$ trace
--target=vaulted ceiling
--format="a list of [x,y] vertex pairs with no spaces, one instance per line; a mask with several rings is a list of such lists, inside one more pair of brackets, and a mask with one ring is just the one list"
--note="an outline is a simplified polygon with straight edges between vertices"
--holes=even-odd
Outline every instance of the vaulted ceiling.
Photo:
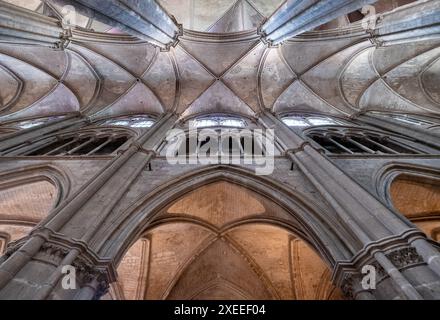
[[[235,113],[251,117],[263,109],[270,109],[276,112],[307,111],[347,116],[366,110],[423,113],[438,113],[440,109],[440,54],[439,41],[428,41],[405,45],[377,48],[372,45],[358,24],[327,30],[316,30],[294,38],[276,48],[269,48],[260,41],[255,27],[279,5],[279,1],[181,1],[165,0],[162,5],[186,25],[194,29],[213,31],[208,33],[186,30],[179,44],[169,52],[164,52],[146,43],[115,38],[110,41],[102,33],[100,40],[75,41],[64,51],[30,45],[0,44],[0,121],[78,112],[89,115],[102,116],[142,113],[158,115],[166,111],[176,111],[184,117],[210,112]],[[38,1],[8,1],[38,10]]]
[[167,208],[157,219],[153,228],[131,247],[118,267],[119,281],[113,286],[112,298],[127,299],[249,299],[340,299],[342,293],[331,284],[329,269],[316,252],[304,241],[293,233],[276,224],[276,221],[289,221],[289,214],[269,201],[243,187],[224,182],[216,182],[191,192]]

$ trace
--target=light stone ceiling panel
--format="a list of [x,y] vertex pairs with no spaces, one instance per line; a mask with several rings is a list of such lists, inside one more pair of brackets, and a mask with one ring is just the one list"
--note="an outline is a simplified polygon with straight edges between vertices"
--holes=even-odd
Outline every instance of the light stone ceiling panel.
[[182,47],[196,59],[202,63],[209,70],[215,75],[219,77],[225,72],[244,55],[257,43],[256,39],[234,42],[217,42],[219,43],[199,42],[182,39],[181,43]]
[[[229,32],[247,30],[250,28],[255,28],[261,23],[263,18],[271,15],[281,4],[284,0],[159,0],[163,6],[171,15],[175,16],[178,22],[182,24],[184,28],[197,31],[224,32]],[[239,20],[245,20],[237,23],[233,17],[241,18]]]
[[54,185],[46,181],[37,181],[0,190],[0,220],[8,220],[25,221],[37,223],[46,217],[54,206],[57,198],[57,191]]
[[193,19],[193,11],[192,0],[159,0],[159,2],[162,6],[169,14],[174,16],[179,23],[183,25],[184,28],[188,29],[192,29]]
[[182,117],[186,118],[192,116],[202,113],[230,113],[239,114],[252,117],[254,114],[253,110],[234,93],[220,81],[217,81],[208,89],[184,111]]
[[175,71],[171,60],[169,54],[165,53],[161,53],[156,56],[156,59],[144,75],[142,79],[147,86],[156,94],[163,104],[167,110],[171,110],[174,106],[176,98],[176,82],[177,80]]
[[369,48],[352,57],[354,58],[348,63],[341,77],[341,88],[345,98],[354,108],[359,109],[359,100],[362,96],[362,95],[373,82],[379,78],[378,74],[376,73],[372,64],[371,57],[375,50],[375,48]]
[[274,112],[279,113],[293,111],[318,112],[330,114],[340,115],[340,112],[335,108],[327,103],[312,91],[303,83],[300,81],[295,81],[281,94],[274,104],[273,109]]
[[149,234],[151,240],[150,263],[147,267],[149,272],[145,298],[148,299],[162,299],[166,298],[183,269],[199,251],[203,248],[203,244],[212,236],[211,232],[203,228],[187,223],[171,223],[160,227]]
[[360,100],[359,105],[360,109],[364,111],[377,111],[390,112],[417,113],[421,113],[426,110],[422,107],[414,104],[398,95],[381,79],[379,79],[370,86],[365,92]]
[[215,82],[215,78],[196,60],[186,53],[179,45],[178,47],[173,50],[177,63],[179,71],[180,93],[179,100],[178,111],[182,112],[210,86]]
[[291,279],[291,274],[289,256],[289,242],[292,236],[287,232],[277,227],[266,225],[245,225],[239,228],[231,230],[227,236],[231,238],[244,249],[247,254],[260,266],[271,283],[274,287],[280,299],[294,299],[292,282],[285,279]]
[[272,109],[274,103],[296,78],[295,75],[286,64],[280,55],[279,49],[269,49],[266,57],[264,63],[261,76],[261,93],[264,106],[269,109]]
[[95,31],[105,33],[110,31],[114,29],[114,28],[108,25],[94,19],[90,26],[90,28],[94,30]]
[[42,5],[42,2],[39,0],[2,0],[4,1],[15,5],[21,7],[34,11]]
[[117,269],[120,276],[117,287],[121,287],[126,299],[272,299],[342,298],[340,294],[330,295],[334,290],[330,278],[330,273],[322,260],[312,249],[296,236],[277,224],[262,223],[262,220],[287,221],[291,220],[291,216],[272,202],[258,194],[241,186],[225,182],[215,182],[188,193],[161,212],[153,223],[155,227],[144,234],[128,252]]
[[[9,239],[9,243],[23,238],[28,235],[31,231],[33,227],[29,226],[28,224],[20,225],[15,224],[11,224],[7,223],[9,224],[0,224],[0,233],[8,235]],[[0,250],[0,254],[2,253]]]
[[422,72],[427,66],[440,57],[440,48],[436,48],[420,55],[400,65],[386,74],[385,80],[390,87],[400,95],[408,100],[412,101],[418,105],[436,112],[440,112],[440,105],[434,101],[431,100],[429,96],[425,93],[423,85],[419,78]]
[[27,107],[13,114],[7,115],[5,118],[9,120],[32,117],[47,117],[57,115],[79,112],[80,108],[79,101],[72,91],[60,82],[54,89],[49,92],[46,96]]
[[219,33],[227,33],[244,31],[258,28],[262,24],[264,20],[264,16],[251,5],[248,1],[244,0],[239,0],[214,24],[207,30],[208,32]]
[[193,27],[193,30],[205,31],[216,21],[234,4],[235,0],[193,0],[193,19],[192,23]]
[[205,31],[221,17],[224,13],[228,11],[235,2],[235,0],[161,0],[159,1],[170,14],[175,16],[178,22],[182,24],[184,28],[199,31]]
[[135,77],[140,78],[150,66],[158,52],[158,49],[148,44],[134,44],[128,46],[124,44],[106,44],[89,42],[91,43],[87,43],[87,47],[112,61],[122,68],[126,70]]
[[[184,300],[199,299],[217,299],[224,296],[241,297],[241,299],[262,300],[268,300],[276,298],[273,293],[269,291],[268,286],[262,278],[257,266],[245,258],[239,250],[228,243],[219,239],[213,243],[201,253],[198,256],[183,272],[174,286],[167,299],[173,300],[180,299]],[[219,287],[224,288],[226,292],[223,291],[220,297],[218,295],[217,290],[211,291],[209,289]]]
[[81,110],[86,109],[92,103],[96,93],[99,84],[99,80],[98,76],[94,73],[92,68],[89,66],[85,60],[75,53],[71,51],[67,51],[70,59],[70,65],[69,70],[67,74],[64,79],[65,85],[69,87],[71,91],[75,94],[79,101]]
[[379,73],[382,75],[395,68],[403,63],[440,45],[439,41],[436,42],[432,41],[428,41],[426,42],[419,42],[412,44],[397,45],[386,47],[377,48],[374,52],[373,59],[374,65]]
[[211,184],[192,192],[171,206],[166,212],[170,215],[188,215],[205,221],[219,228],[231,223],[249,216],[261,215],[266,213],[266,209],[260,200],[246,189],[237,185],[232,184],[225,182],[221,182]]
[[13,71],[15,75],[21,79],[25,83],[19,97],[15,102],[12,107],[7,113],[13,113],[23,109],[29,106],[45,96],[49,92],[57,85],[57,80],[41,70],[19,60],[15,58],[2,54],[0,54],[0,64]]
[[137,83],[115,102],[113,104],[99,112],[98,115],[103,116],[117,116],[131,114],[150,114],[157,115],[161,114],[164,110],[160,102],[153,92],[146,86],[142,82],[137,82]]
[[430,65],[422,74],[421,78],[423,85],[425,88],[427,93],[435,102],[440,103],[440,57]]
[[300,75],[314,66],[315,66],[325,59],[337,53],[353,44],[356,40],[348,37],[341,39],[335,39],[323,41],[287,41],[281,48],[282,54],[292,69],[296,74]]
[[347,104],[340,94],[340,87],[338,79],[345,66],[355,54],[372,45],[366,41],[352,46],[324,60],[304,74],[301,78],[307,86],[308,86],[317,94],[327,102],[346,115],[353,113],[353,108]]
[[56,79],[60,79],[66,71],[68,67],[68,58],[65,52],[61,51],[57,51],[50,48],[35,46],[0,44],[0,53],[2,53],[11,56],[29,64],[47,73]]
[[264,15],[268,17],[274,13],[277,9],[285,0],[248,0],[249,2],[250,3]]
[[19,78],[18,78],[8,69],[0,65],[0,82],[1,86],[0,95],[0,111],[7,107],[20,92],[20,88],[22,84]]
[[331,276],[327,267],[322,260],[304,241],[297,239],[293,239],[290,245],[291,255],[291,265],[296,298],[299,300],[315,300],[338,299],[342,299],[342,293],[332,285],[330,280]]
[[240,98],[256,112],[260,109],[260,105],[258,98],[258,73],[261,60],[266,48],[263,44],[260,43],[239,62],[227,72],[222,79]]
[[144,300],[145,287],[148,280],[150,245],[150,241],[147,239],[141,239],[136,242],[125,255],[117,271],[119,278],[118,283],[123,293],[126,300]]
[[78,53],[89,63],[100,78],[100,89],[98,98],[93,107],[93,111],[96,112],[112,104],[127,92],[133,85],[136,81],[136,78],[117,64],[111,61],[89,49],[75,45],[70,47],[70,49]]

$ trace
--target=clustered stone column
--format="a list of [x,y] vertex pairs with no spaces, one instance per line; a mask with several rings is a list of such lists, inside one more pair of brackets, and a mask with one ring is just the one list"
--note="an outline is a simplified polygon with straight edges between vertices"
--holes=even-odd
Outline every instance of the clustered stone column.
[[[85,299],[98,298],[105,293],[109,283],[116,280],[113,263],[99,257],[88,244],[101,224],[127,191],[131,184],[148,165],[155,153],[154,148],[165,139],[167,131],[173,127],[176,121],[176,116],[172,114],[167,114],[158,121],[154,127],[134,141],[124,152],[111,161],[81,189],[64,202],[52,213],[51,218],[34,231],[26,238],[10,246],[7,253],[0,263],[0,299]],[[62,270],[63,266],[74,266],[78,273],[78,290],[65,290],[59,285],[63,275]]]
[[45,3],[59,7],[69,6],[73,6],[78,13],[105,23],[138,38],[149,42],[166,50],[177,44],[178,38],[182,33],[182,26],[177,24],[175,20],[167,14],[163,8],[154,0],[146,0],[142,1],[130,0],[44,0]]
[[324,0],[287,0],[261,27],[259,31],[263,41],[272,45],[276,45],[290,38],[305,32],[310,31],[345,14],[352,12],[366,5],[376,2],[378,0],[334,0],[330,1]]
[[[287,155],[292,161],[307,177],[337,214],[342,228],[348,230],[358,242],[353,245],[353,260],[349,262],[338,262],[335,268],[333,278],[336,284],[346,289],[347,295],[358,298],[365,298],[436,299],[440,298],[440,252],[429,243],[424,234],[410,223],[393,212],[364,189],[335,165],[331,160],[312,147],[312,145],[296,134],[276,117],[268,112],[264,112],[260,118],[264,125],[275,130],[276,136],[285,146]],[[364,265],[374,265],[379,272],[382,282],[378,290],[373,291],[369,294],[361,290],[359,282],[362,277],[361,271]],[[357,297],[358,292],[362,292],[361,296]]]
[[27,43],[38,44],[53,47],[57,49],[64,49],[69,43],[71,36],[71,32],[69,28],[64,28],[59,20],[54,18],[44,16],[26,9],[18,7],[0,0],[0,41],[19,43]]

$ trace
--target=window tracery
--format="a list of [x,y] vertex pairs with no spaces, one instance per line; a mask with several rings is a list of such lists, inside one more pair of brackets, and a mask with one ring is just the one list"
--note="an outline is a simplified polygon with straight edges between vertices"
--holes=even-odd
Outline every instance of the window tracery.
[[112,155],[122,147],[125,143],[131,139],[130,133],[126,130],[117,129],[111,130],[88,129],[77,132],[68,132],[64,134],[48,136],[33,142],[31,145],[23,144],[6,151],[5,155],[32,156],[95,156]]
[[406,138],[378,131],[374,131],[366,129],[342,127],[320,127],[322,128],[311,129],[305,132],[305,135],[328,154],[377,155],[400,155],[405,154],[410,155],[429,154],[429,152],[422,146]]

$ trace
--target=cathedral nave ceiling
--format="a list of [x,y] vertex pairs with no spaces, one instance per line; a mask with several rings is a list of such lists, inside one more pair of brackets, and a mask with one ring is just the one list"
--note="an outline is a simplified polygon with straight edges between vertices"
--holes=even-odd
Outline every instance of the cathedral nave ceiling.
[[[199,22],[191,27],[203,31],[211,30],[231,33],[202,32],[186,30],[178,45],[169,52],[163,52],[149,44],[125,39],[108,42],[103,33],[101,40],[73,41],[64,52],[31,45],[0,44],[0,81],[3,85],[0,95],[1,121],[78,112],[88,115],[102,117],[141,113],[159,115],[167,111],[175,111],[184,118],[204,113],[234,113],[251,117],[264,108],[278,112],[307,111],[346,116],[369,110],[421,113],[438,113],[440,104],[438,83],[440,79],[440,53],[438,41],[426,41],[422,43],[376,48],[359,29],[359,25],[354,24],[337,29],[312,31],[288,41],[278,48],[269,48],[260,41],[253,25],[248,21],[257,21],[255,15],[269,12],[278,6],[277,2],[247,1],[217,1],[219,17],[206,15],[202,19],[202,6],[194,8],[192,18],[185,16],[184,4],[169,0],[162,3],[172,13],[181,13],[184,24],[193,18]],[[238,12],[248,19],[235,28],[230,23]],[[28,8],[34,9],[29,2]]]

